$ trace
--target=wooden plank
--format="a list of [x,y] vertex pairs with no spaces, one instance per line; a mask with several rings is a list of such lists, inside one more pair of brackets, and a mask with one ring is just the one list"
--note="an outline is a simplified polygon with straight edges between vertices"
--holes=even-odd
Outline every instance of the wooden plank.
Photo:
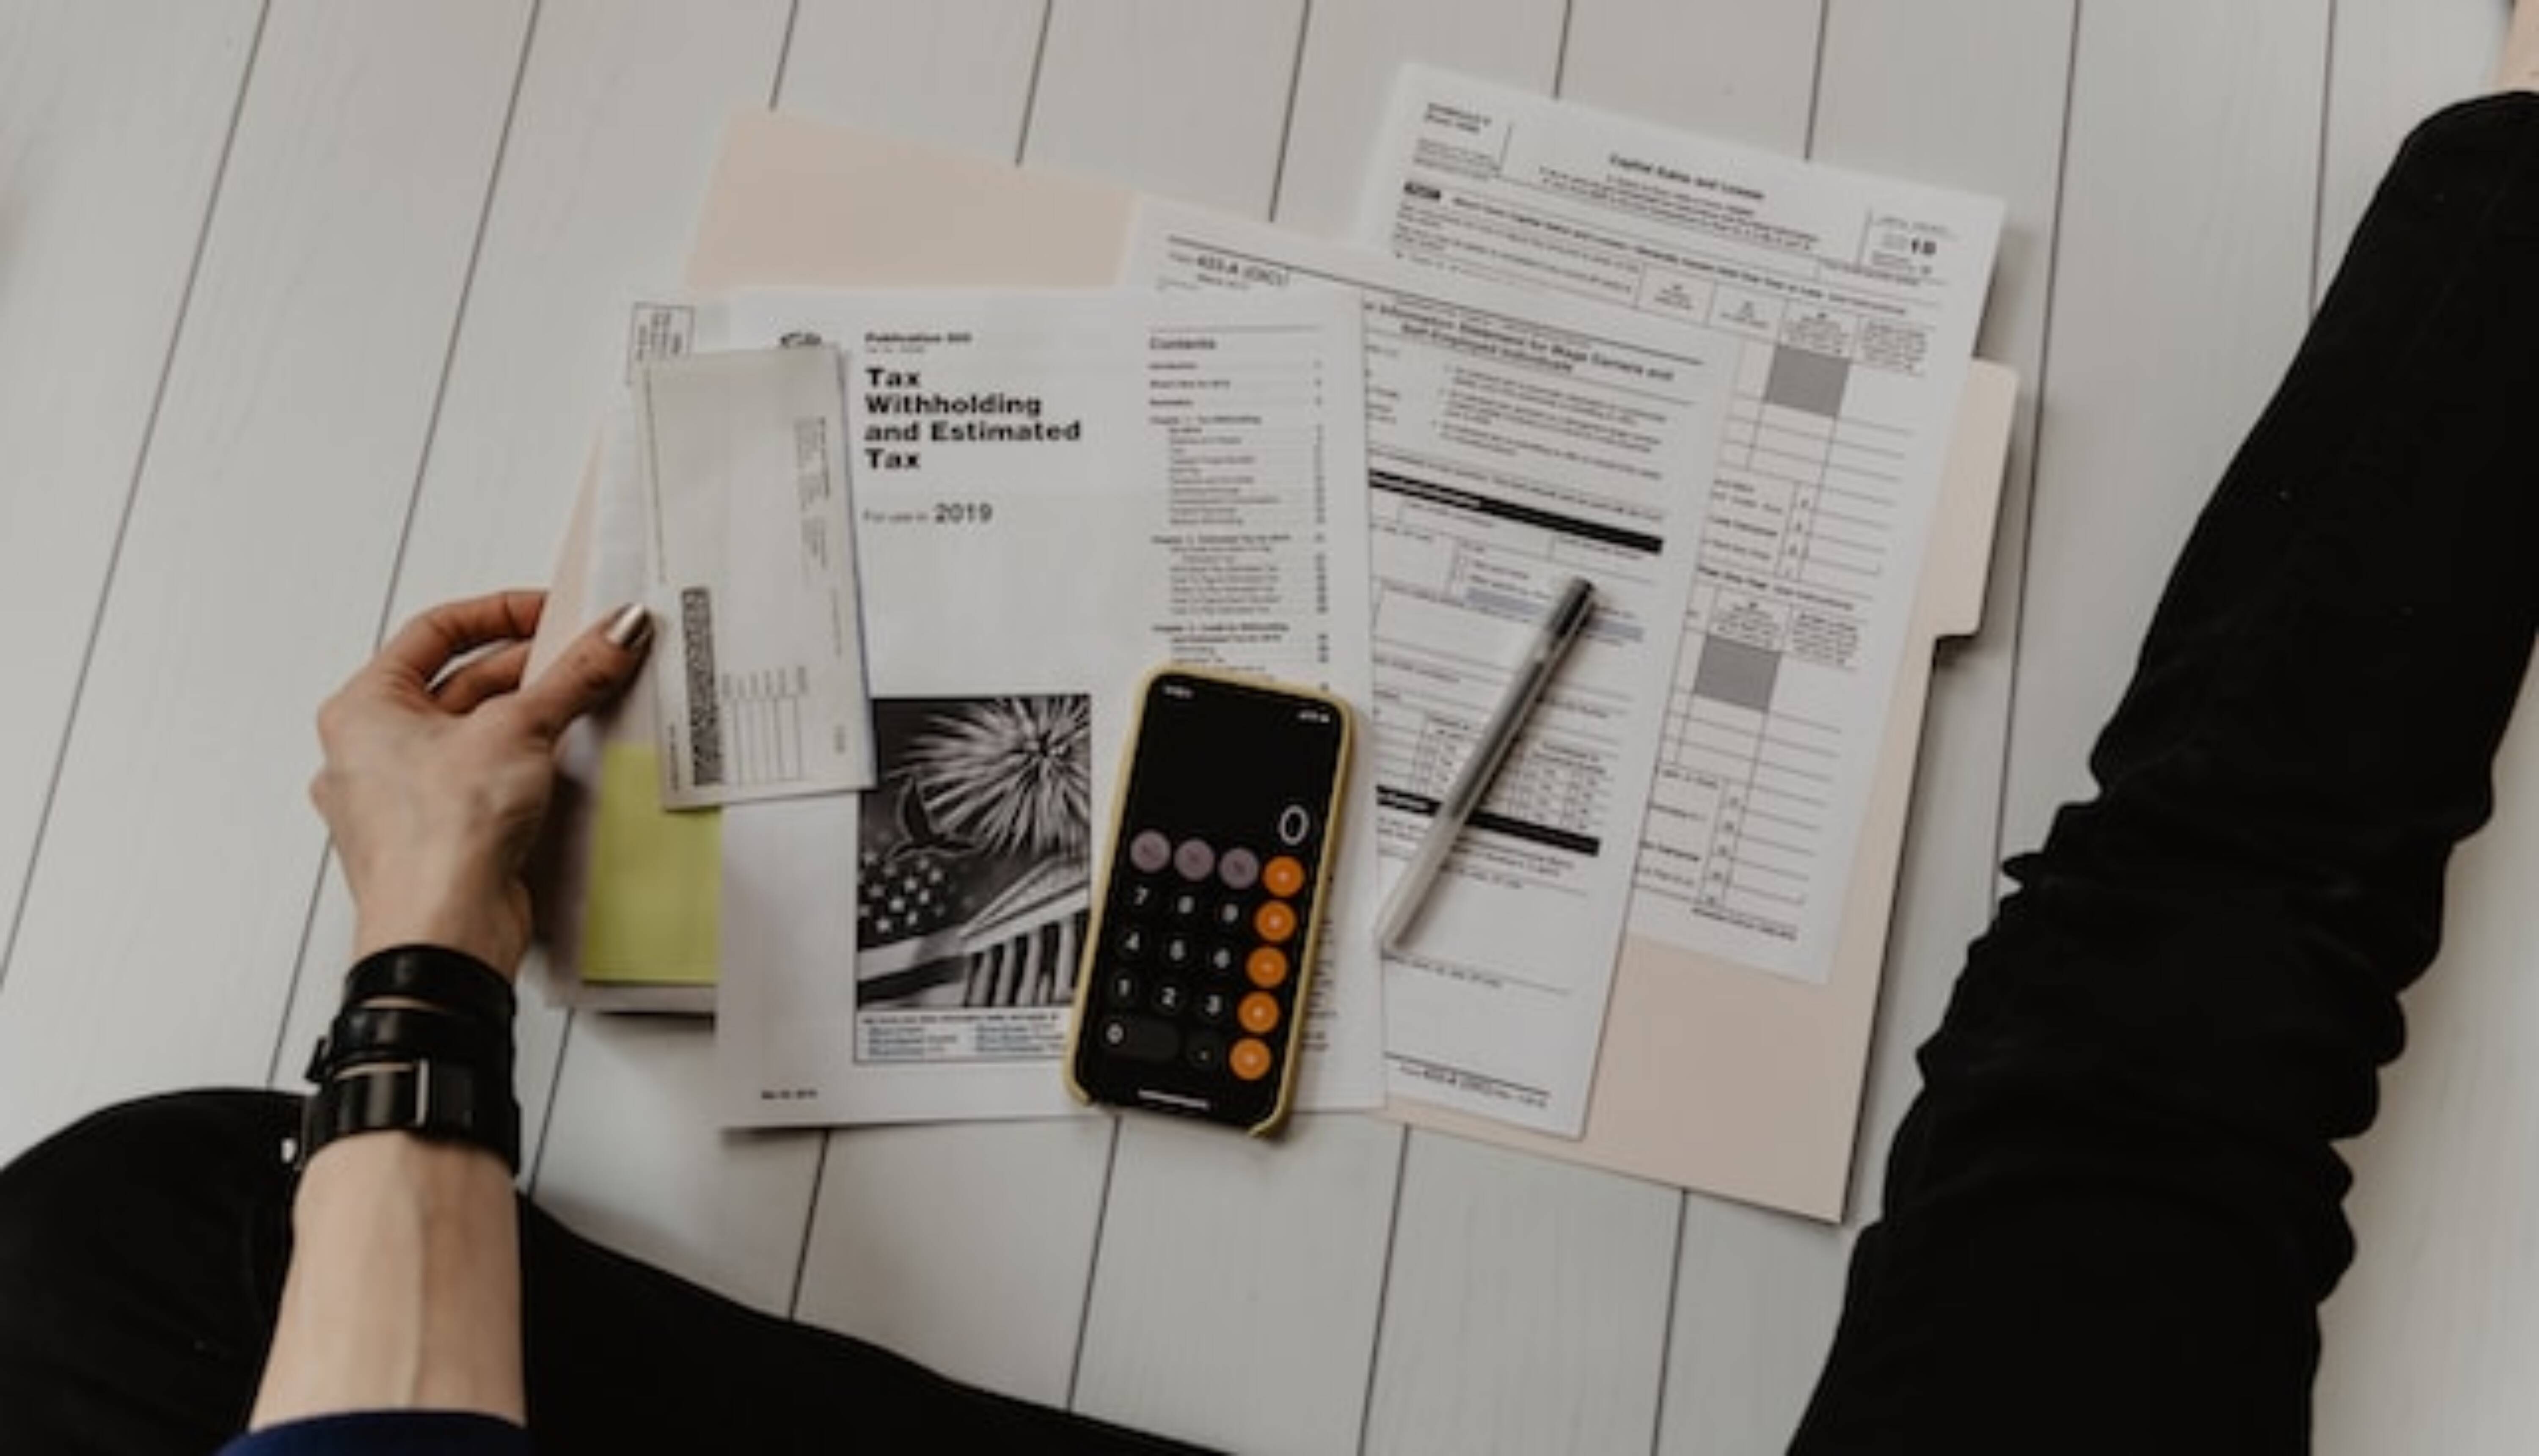
[[[595,1226],[632,1241],[637,1251],[748,1302],[789,1313],[802,1284],[803,1243],[821,1194],[822,1135],[811,1133],[743,1137],[722,1133],[716,1120],[710,1032],[700,1027],[647,1026],[613,1017],[583,1016],[567,1044],[556,1091],[551,1149],[535,1184],[542,1203],[583,1208]],[[814,0],[793,20],[797,39],[805,27],[826,49],[797,70],[787,52],[779,104],[825,115],[853,104],[865,124],[912,134],[1010,105],[1028,85],[1028,52],[994,42],[1010,28],[1010,13],[977,6],[945,11],[926,34],[946,52],[1004,56],[1003,72],[962,70],[957,81],[914,98],[918,109],[902,118],[881,114],[874,97],[851,101],[834,88],[861,86],[872,60],[840,65],[830,36],[893,34],[895,8],[872,0],[821,5]],[[945,1210],[930,1203],[893,1200],[887,1216],[870,1203],[868,1236],[890,1243],[893,1231],[940,1229]],[[938,1268],[906,1271],[922,1287],[952,1286],[953,1264],[965,1251],[937,1242]],[[1061,1271],[1072,1260],[1080,1280],[1098,1205],[1086,1204],[1083,1234],[1052,1256]],[[962,1327],[991,1351],[1011,1350],[997,1326],[972,1323]],[[704,193],[704,171],[676,213],[684,231]],[[963,1166],[957,1136],[944,1147],[945,1175]],[[978,46],[967,45],[952,28],[961,21],[981,27]],[[815,1309],[836,1309],[837,1297],[818,1289],[805,1291]],[[733,1197],[705,1191],[723,1186],[741,1191]],[[665,1219],[637,1210],[672,1210]]]
[[2211,6],[2188,0],[2145,0],[2081,11],[2045,394],[2006,783],[2004,848],[2015,853],[2039,844],[2054,806],[2087,793],[2086,752],[2124,684],[2167,569],[2199,507],[2278,380],[2305,324],[2323,94],[2326,9],[2304,0]]
[[915,136],[941,145],[1006,158],[1015,157],[1030,100],[1030,79],[1048,20],[1049,0],[934,0],[919,6],[893,0],[807,0],[800,8],[787,53],[782,104],[785,110],[844,124]]
[[[2539,1431],[2539,1391],[2526,1376],[2539,1346],[2539,1312],[2517,1293],[2535,1274],[2523,1212],[2539,1203],[2539,1082],[2528,1065],[2526,1028],[2539,1021],[2539,988],[2528,974],[2527,948],[2539,935],[2539,919],[2524,888],[2539,855],[2539,712],[2526,696],[2497,766],[2498,817],[2453,863],[2443,954],[2408,999],[2409,1052],[2384,1077],[2378,1125],[2346,1150],[2358,1180],[2346,1206],[2360,1246],[2357,1264],[2323,1310],[2324,1349],[2315,1396],[2316,1449],[2338,1455],[2398,1449],[2494,1452],[2528,1450]],[[2405,7],[2383,0],[2346,0],[2337,10],[2319,241],[2322,290],[2386,164],[2415,122],[2446,103],[2482,89],[2497,50],[2505,10]]]
[[296,1],[272,7],[146,456],[7,977],[10,1015],[0,1019],[0,1157],[73,1113],[144,1088],[261,1079],[283,1010],[324,841],[304,792],[317,759],[309,720],[315,704],[368,656],[387,587],[521,50],[526,6],[345,7]]
[[[1064,1404],[1074,1361],[1112,1144],[1108,1121],[860,1129],[829,1137],[794,1314],[886,1345],[952,1376],[1044,1404]],[[1045,9],[1037,3],[910,7],[885,0],[806,6],[797,22],[780,102],[784,108],[1009,158],[1020,153]],[[892,66],[931,69],[924,86],[876,77]]]
[[[1934,674],[1905,848],[1855,1163],[1854,1205],[1863,1217],[1875,1210],[1887,1142],[1920,1080],[1910,1053],[1935,1028],[1968,942],[1989,924],[1995,893],[2002,768],[2008,737],[2037,422],[2037,383],[2044,356],[2064,116],[2075,17],[2072,0],[2004,8],[1988,0],[1841,0],[1831,11],[1822,64],[1816,152],[1825,162],[1970,190],[2005,200],[2005,226],[1978,355],[2010,365],[2022,379],[1980,630],[1974,638],[1944,645]],[[1953,104],[1932,107],[1930,97],[1946,93]]]
[[1117,179],[1141,189],[1208,206],[1257,215],[1270,202],[1302,18],[1302,0],[1055,0],[1025,158],[1036,166]]
[[1367,159],[1400,64],[1412,59],[1548,94],[1558,76],[1560,37],[1567,7],[1561,0],[1320,0],[1311,7],[1273,212],[1280,222],[1333,237],[1346,233],[1354,219]]
[[818,1171],[818,1135],[725,1133],[701,1125],[699,1094],[712,1081],[712,1025],[692,1018],[587,1015],[577,1017],[564,1049],[564,1071],[534,1186],[539,1204],[590,1238],[772,1314],[789,1310]]
[[1820,8],[1782,0],[1573,0],[1558,94],[1656,121],[1789,154],[1804,154],[1809,140]]
[[[1405,1172],[1369,1421],[1369,1449],[1649,1449],[1657,1440],[1680,1220],[1691,1218],[1728,1236],[1753,1220],[1745,1211],[1575,1167],[1475,1148],[1426,1132],[1412,1132]],[[1582,0],[1571,17],[1560,90],[1565,99],[1795,153],[1805,150],[1815,70],[1817,18],[1814,8],[1735,2],[1674,7]],[[1750,1311],[1725,1301],[1704,1305],[1705,1317],[1720,1327],[1743,1327]],[[1473,1301],[1504,1289],[1520,1294],[1508,1311],[1474,1318]],[[1686,57],[1703,56],[1679,88],[1664,79]],[[1531,1248],[1526,1234],[1576,1229],[1594,1234],[1544,1239]]]
[[1065,1404],[1091,1273],[1091,1259],[1115,1132],[1108,1118],[1083,1118],[1051,1123],[1018,1122],[843,1130],[830,1138],[795,1316],[889,1347],[956,1379],[1049,1406]]
[[1299,1117],[1278,1142],[1257,1142],[1201,1126],[1146,1117],[1123,1119],[1073,1405],[1098,1418],[1226,1449],[1263,1453],[1332,1453],[1357,1450],[1387,1254],[1388,1218],[1403,1144],[1401,1129],[1363,1116]]
[[[1242,1450],[1353,1450],[1360,1437],[1403,1136],[1401,1128],[1356,1117],[1310,1117],[1270,1145],[1140,1118],[1124,1121],[1103,1222],[1074,1387],[1074,1407],[1107,1420]],[[1416,10],[1399,32],[1387,32],[1370,9],[1324,2],[1310,7],[1305,68],[1293,85],[1231,80],[1222,90],[1245,99],[1248,111],[1217,118],[1225,136],[1260,137],[1314,124],[1309,97],[1349,84],[1343,76],[1316,77],[1317,66],[1389,79],[1396,59],[1410,52],[1443,9],[1407,5],[1385,10],[1385,23]],[[1047,139],[1048,115],[1036,111],[1030,156],[1068,156],[1140,188],[1176,190],[1182,154],[1136,150],[1097,166],[1082,143]],[[1244,162],[1211,187],[1217,204],[1257,213],[1276,196],[1277,153],[1255,146],[1229,155]],[[1263,57],[1234,55],[1201,33],[1184,33],[1189,96],[1212,97],[1218,70],[1249,72]],[[1360,175],[1364,132],[1351,151],[1288,161],[1286,180],[1335,189]],[[1054,42],[1042,79],[1042,96],[1095,93],[1061,72],[1085,52]],[[1284,67],[1299,54],[1293,28],[1273,54]],[[1101,123],[1098,135],[1121,135],[1118,123]],[[1118,63],[1097,63],[1116,84]],[[1241,1310],[1233,1323],[1209,1313]]]
[[[1911,1052],[1936,1026],[1969,940],[1989,923],[1995,895],[2003,760],[2008,741],[2061,173],[2061,150],[2077,6],[2070,1],[2004,8],[1984,0],[1837,0],[1828,14],[1816,125],[1816,155],[1830,163],[1964,188],[2005,200],[2005,226],[1978,355],[2010,364],[2023,377],[1979,635],[1943,646],[1934,673],[1854,1160],[1853,1225],[1874,1217],[1891,1133],[1920,1083]],[[1747,1209],[1688,1211],[1662,1452],[1755,1450],[1785,1441],[1813,1389],[1838,1316],[1850,1241]],[[1694,1312],[1743,1293],[1754,1299],[1760,1339],[1730,1339]]]
[[[629,300],[675,285],[727,112],[765,103],[779,59],[788,8],[784,0],[719,5],[693,0],[551,0],[540,9],[394,588],[391,622],[445,598],[546,581],[597,421],[621,380]],[[278,1085],[297,1086],[304,1057],[333,1011],[354,910],[338,873],[328,872],[309,928],[290,1018],[272,1069]],[[516,1028],[527,1160],[534,1163],[567,1014],[539,992],[535,972]]]
[[2539,1274],[2527,1213],[2539,1200],[2539,1078],[2529,1056],[2529,1028],[2539,1024],[2539,980],[2530,975],[2529,947],[2539,936],[2539,911],[2527,891],[2539,842],[2539,691],[2527,692],[2498,764],[2498,816],[2453,860],[2443,954],[2407,998],[2408,1051],[2383,1076],[2379,1117],[2372,1131],[2344,1149],[2357,1178],[2346,1208],[2359,1244],[2357,1262],[2322,1311],[2324,1348],[2314,1395],[2315,1450],[2334,1456],[2401,1450],[2494,1453],[2528,1451],[2539,1438],[2539,1390],[2528,1376],[2539,1350],[2539,1311],[2526,1294]]
[[25,888],[100,603],[253,44],[260,7],[248,0],[210,5],[174,0],[140,11],[60,1],[0,11],[0,197],[6,197],[5,266],[0,266],[0,435],[10,458],[0,482],[0,620],[11,622],[9,712],[0,715],[0,977],[6,977],[7,941]]
[[[1368,1421],[1367,1451],[1392,1453],[1648,1452],[1655,1432],[1681,1196],[1672,1189],[1424,1131],[1409,1138]],[[1714,1309],[1713,1323],[1742,1325]]]
[[1681,1242],[1659,1449],[1663,1456],[1733,1456],[1784,1449],[1813,1389],[1831,1336],[1843,1281],[1843,1232],[1771,1212],[1692,1198],[1687,1211],[1709,1204],[1711,1215],[1686,1221]]
[[2339,0],[2334,13],[2318,236],[2319,289],[2322,293],[2384,171],[2408,132],[2434,110],[2486,90],[2501,46],[2508,6],[2412,6],[2400,0]]

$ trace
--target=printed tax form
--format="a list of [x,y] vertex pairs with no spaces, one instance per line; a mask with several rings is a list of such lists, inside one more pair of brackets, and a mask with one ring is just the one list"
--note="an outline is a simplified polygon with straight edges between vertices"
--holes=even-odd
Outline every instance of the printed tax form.
[[[710,330],[736,347],[814,337],[842,349],[880,787],[865,796],[740,804],[725,811],[718,1069],[729,1124],[822,1124],[1066,1114],[1077,1110],[1058,1073],[1091,903],[1090,873],[1139,678],[1165,660],[1215,665],[1322,685],[1355,705],[1369,700],[1362,382],[1356,311],[1340,298],[1174,299],[1110,290],[1067,294],[740,292]],[[1299,1106],[1369,1108],[1383,1100],[1372,788],[1359,786],[1334,876],[1331,930],[1307,1018]]]
[[1571,575],[1590,580],[1598,607],[1584,637],[1552,681],[1444,873],[1403,954],[1385,962],[1386,1049],[1394,1092],[1575,1138],[1584,1119],[1704,509],[1706,476],[1727,389],[1726,353],[1677,328],[1565,299],[1457,278],[1247,222],[1148,201],[1132,226],[1127,279],[1172,289],[1348,290],[1361,307],[1366,350],[1368,496],[1373,527],[1375,676],[1372,770],[1387,883],[1405,867],[1548,605]]
[[1413,65],[1400,73],[1359,218],[1358,241],[1419,264],[1551,290],[1671,321],[1724,353],[1735,378],[1726,425],[1709,467],[1710,510],[1630,915],[1631,935],[1821,985],[1827,982],[1970,352],[1987,291],[2002,214],[1993,200],[1807,165]]

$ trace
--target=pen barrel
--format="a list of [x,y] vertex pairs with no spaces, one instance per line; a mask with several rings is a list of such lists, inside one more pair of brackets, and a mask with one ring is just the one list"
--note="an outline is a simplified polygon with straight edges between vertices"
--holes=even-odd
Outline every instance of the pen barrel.
[[1556,647],[1542,643],[1532,651],[1511,687],[1484,728],[1473,753],[1451,785],[1436,821],[1459,829],[1484,797],[1516,741],[1525,721],[1545,688],[1556,664]]
[[1419,848],[1395,884],[1383,908],[1377,928],[1379,947],[1390,954],[1398,950],[1425,903],[1427,891],[1458,840],[1460,826],[1448,824],[1442,807]]
[[1379,945],[1387,951],[1395,951],[1416,919],[1430,885],[1511,751],[1523,726],[1568,649],[1585,625],[1593,593],[1586,580],[1571,577],[1478,738],[1471,757],[1467,759],[1441,801],[1423,841],[1387,899],[1378,926]]
[[1459,831],[1490,787],[1526,721],[1572,643],[1584,628],[1592,604],[1593,590],[1585,578],[1569,577],[1526,657],[1480,735],[1475,750],[1451,788],[1438,819]]

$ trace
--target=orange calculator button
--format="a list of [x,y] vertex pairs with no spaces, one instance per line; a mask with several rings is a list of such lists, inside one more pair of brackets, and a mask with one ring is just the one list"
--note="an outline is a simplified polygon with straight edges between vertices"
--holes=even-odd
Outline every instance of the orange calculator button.
[[1260,1035],[1266,1035],[1275,1028],[1280,1018],[1280,1009],[1275,999],[1264,992],[1255,992],[1246,996],[1238,1005],[1237,1016],[1240,1023],[1245,1029]]
[[1278,856],[1268,862],[1261,873],[1262,884],[1273,895],[1281,897],[1293,896],[1302,888],[1305,880],[1305,868],[1298,860],[1289,856]]
[[1236,1041],[1228,1056],[1228,1066],[1237,1077],[1247,1081],[1258,1080],[1269,1072],[1271,1061],[1270,1049],[1262,1041],[1248,1037]]
[[1272,943],[1283,942],[1293,935],[1296,929],[1297,919],[1294,910],[1282,902],[1272,900],[1261,905],[1255,915],[1255,929],[1262,938]]
[[1253,984],[1266,990],[1275,989],[1286,980],[1289,970],[1289,963],[1285,953],[1273,946],[1263,945],[1255,948],[1248,957],[1246,963],[1247,976]]

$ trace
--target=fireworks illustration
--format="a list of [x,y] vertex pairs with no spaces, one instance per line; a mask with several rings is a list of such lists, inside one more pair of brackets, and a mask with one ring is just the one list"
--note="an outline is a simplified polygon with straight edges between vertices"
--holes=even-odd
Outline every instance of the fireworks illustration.
[[908,791],[936,830],[995,854],[1085,856],[1090,844],[1090,708],[1083,697],[1006,697],[980,700],[929,716],[926,728],[909,744],[904,760]]

